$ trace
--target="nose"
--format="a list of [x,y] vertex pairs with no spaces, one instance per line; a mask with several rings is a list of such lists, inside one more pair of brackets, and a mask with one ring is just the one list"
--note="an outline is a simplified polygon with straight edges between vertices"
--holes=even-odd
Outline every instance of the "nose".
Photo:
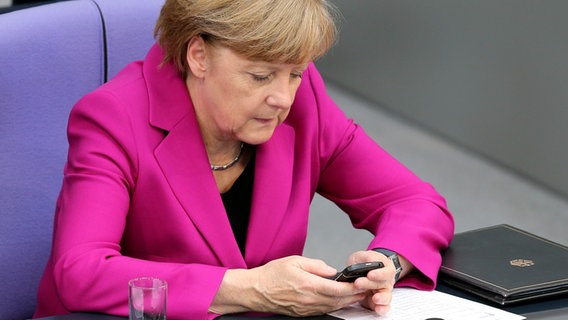
[[296,91],[298,86],[288,77],[282,77],[281,79],[277,79],[277,81],[273,81],[271,89],[269,94],[266,99],[267,104],[274,107],[284,109],[289,109],[294,100]]

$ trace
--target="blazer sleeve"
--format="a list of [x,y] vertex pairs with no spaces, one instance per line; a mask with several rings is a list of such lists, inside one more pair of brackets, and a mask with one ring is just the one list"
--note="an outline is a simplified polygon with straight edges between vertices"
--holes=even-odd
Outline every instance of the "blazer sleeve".
[[429,184],[425,182],[390,155],[365,133],[362,128],[344,115],[327,94],[321,76],[313,66],[309,70],[308,77],[317,105],[320,170],[317,191],[323,196],[333,201],[348,214],[353,225],[358,228],[366,229],[376,235],[369,246],[370,249],[379,247],[391,249],[408,259],[420,271],[404,278],[396,285],[403,286],[411,286],[422,289],[434,289],[441,260],[441,251],[448,246],[454,232],[454,222],[443,197]]
[[138,164],[136,138],[138,133],[132,131],[130,113],[112,95],[99,90],[86,96],[73,108],[68,125],[69,153],[65,171],[63,187],[57,204],[52,258],[48,268],[52,268],[51,277],[56,295],[39,300],[58,299],[62,307],[69,312],[80,311],[100,312],[128,316],[128,280],[140,276],[152,276],[164,279],[169,283],[168,294],[168,319],[206,319],[216,316],[207,312],[226,271],[225,267],[199,264],[187,264],[151,261],[121,255],[121,240],[124,230],[130,203],[130,196],[136,186]]

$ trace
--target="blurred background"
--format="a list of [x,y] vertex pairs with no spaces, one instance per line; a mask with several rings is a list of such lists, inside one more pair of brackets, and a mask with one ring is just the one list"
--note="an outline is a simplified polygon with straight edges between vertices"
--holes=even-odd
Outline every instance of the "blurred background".
[[[568,246],[568,146],[568,70],[567,1],[495,0],[331,0],[342,13],[339,43],[317,65],[329,85],[330,93],[347,114],[359,122],[376,141],[424,179],[432,183],[446,198],[455,217],[457,232],[503,223],[511,224]],[[341,220],[341,214],[329,214],[337,209],[321,199],[315,199],[307,255],[319,256],[341,266],[350,252],[365,245],[371,236],[364,232],[351,232],[348,220]],[[321,243],[330,244],[334,251],[321,249]]]

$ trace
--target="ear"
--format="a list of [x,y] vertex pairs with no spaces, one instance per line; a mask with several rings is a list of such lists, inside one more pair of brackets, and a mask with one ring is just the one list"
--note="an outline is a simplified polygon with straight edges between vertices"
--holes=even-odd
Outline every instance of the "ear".
[[207,69],[207,49],[206,44],[202,37],[198,35],[196,35],[188,42],[187,47],[186,58],[186,62],[190,71],[192,75],[198,78],[202,78],[204,76]]

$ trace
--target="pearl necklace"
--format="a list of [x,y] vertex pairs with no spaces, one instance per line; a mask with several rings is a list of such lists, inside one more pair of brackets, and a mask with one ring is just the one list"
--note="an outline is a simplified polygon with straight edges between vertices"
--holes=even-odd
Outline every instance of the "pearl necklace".
[[216,171],[222,171],[230,168],[236,164],[240,159],[242,155],[244,144],[245,143],[241,142],[239,151],[237,155],[229,162],[223,165],[216,165],[210,164],[211,170]]

